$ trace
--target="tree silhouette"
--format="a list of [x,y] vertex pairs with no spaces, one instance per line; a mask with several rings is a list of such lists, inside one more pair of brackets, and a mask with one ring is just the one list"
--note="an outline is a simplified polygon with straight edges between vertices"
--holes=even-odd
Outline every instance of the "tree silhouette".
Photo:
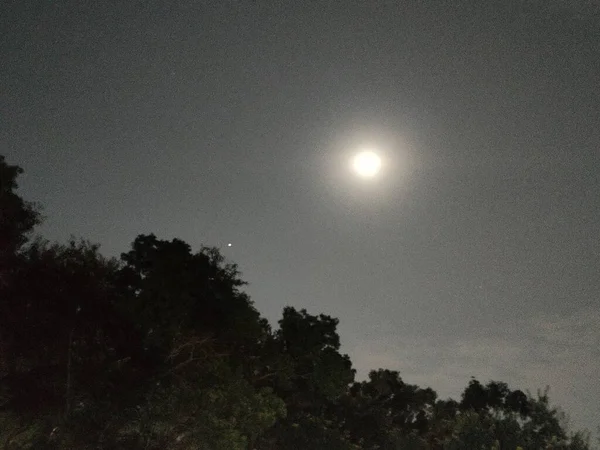
[[584,433],[568,433],[558,410],[550,406],[547,390],[534,397],[494,380],[484,384],[472,378],[459,400],[439,400],[434,390],[404,383],[398,371],[384,369],[372,370],[367,380],[355,382],[355,372],[349,357],[341,352],[336,318],[287,307],[274,331],[242,290],[245,284],[236,265],[226,261],[216,248],[204,247],[196,251],[180,239],[162,240],[151,234],[138,236],[120,259],[103,258],[97,245],[75,239],[62,246],[30,237],[40,217],[35,207],[16,194],[19,166],[10,166],[0,155],[0,444],[6,449],[134,449],[269,450],[324,449],[344,450],[455,449],[537,449],[590,450],[589,439]]

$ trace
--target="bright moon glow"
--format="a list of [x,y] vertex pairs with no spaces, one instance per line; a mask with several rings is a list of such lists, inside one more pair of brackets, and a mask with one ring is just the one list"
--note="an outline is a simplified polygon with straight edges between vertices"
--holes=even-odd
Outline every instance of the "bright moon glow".
[[356,155],[353,161],[353,167],[357,174],[363,177],[372,177],[376,175],[380,170],[381,166],[381,160],[379,156],[373,152],[369,151],[365,151],[360,153]]

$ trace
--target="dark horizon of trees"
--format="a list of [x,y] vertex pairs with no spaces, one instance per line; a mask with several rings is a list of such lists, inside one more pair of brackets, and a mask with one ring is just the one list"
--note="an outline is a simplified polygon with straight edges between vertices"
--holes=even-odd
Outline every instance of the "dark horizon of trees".
[[162,449],[247,450],[329,449],[333,450],[504,449],[590,449],[588,433],[567,431],[561,412],[550,405],[547,390],[533,395],[509,388],[504,382],[470,380],[459,400],[439,399],[434,390],[405,383],[397,370],[379,369],[371,371],[367,380],[356,381],[350,358],[341,352],[336,318],[286,306],[275,330],[259,313],[248,296],[236,265],[226,261],[216,248],[204,247],[195,252],[183,240],[162,240],[151,234],[138,236],[120,258],[104,258],[96,245],[83,240],[58,245],[31,236],[42,219],[36,206],[17,195],[17,179],[22,170],[0,156],[0,449]]

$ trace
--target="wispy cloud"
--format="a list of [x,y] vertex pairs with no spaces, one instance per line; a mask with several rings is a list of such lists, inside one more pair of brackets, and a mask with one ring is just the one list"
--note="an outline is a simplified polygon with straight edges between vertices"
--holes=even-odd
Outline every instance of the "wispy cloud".
[[600,326],[600,307],[589,307],[564,316],[543,314],[523,319],[504,330],[489,330],[488,334],[468,338],[447,336],[444,340],[398,335],[388,333],[358,344],[350,351],[361,378],[372,369],[383,367],[400,370],[405,381],[435,388],[441,397],[452,396],[457,398],[466,385],[470,377],[474,376],[484,382],[493,379],[508,382],[510,387],[533,391],[549,385],[551,389],[551,399],[567,411],[575,427],[584,427],[594,431],[600,423]]

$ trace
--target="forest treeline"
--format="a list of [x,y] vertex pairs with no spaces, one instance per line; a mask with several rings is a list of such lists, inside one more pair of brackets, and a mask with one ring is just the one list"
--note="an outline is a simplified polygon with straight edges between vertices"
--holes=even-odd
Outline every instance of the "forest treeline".
[[196,251],[180,239],[162,240],[153,235],[139,235],[119,259],[104,258],[95,244],[74,240],[65,244],[50,243],[32,234],[42,218],[37,207],[17,195],[17,179],[22,169],[0,157],[0,447],[6,449],[110,449],[293,450],[510,449],[590,449],[587,434],[568,432],[560,413],[549,404],[547,390],[534,395],[515,390],[498,381],[480,382],[472,378],[458,400],[438,398],[434,390],[405,383],[396,370],[374,369],[366,380],[356,381],[350,358],[341,353],[337,319],[285,306],[277,327],[272,328],[253,306],[236,265],[226,261],[217,249],[206,247]]

